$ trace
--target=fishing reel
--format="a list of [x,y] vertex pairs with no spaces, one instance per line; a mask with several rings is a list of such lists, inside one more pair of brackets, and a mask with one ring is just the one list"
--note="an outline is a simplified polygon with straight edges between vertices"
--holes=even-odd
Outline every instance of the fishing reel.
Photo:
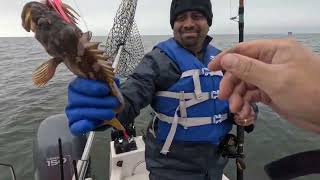
[[[112,128],[111,133],[111,137],[112,141],[116,141],[118,139],[125,139],[125,135],[123,131],[118,130],[114,128]],[[126,129],[126,132],[129,137],[129,138],[136,137],[136,133],[135,126],[133,125],[129,125],[131,126],[128,126],[124,129]]]
[[135,150],[137,150],[137,146],[134,137],[136,137],[136,133],[135,126],[133,125],[126,127],[127,132],[126,130],[128,136],[124,136],[126,135],[121,131],[114,129],[112,129],[111,136],[112,141],[114,141],[114,147],[116,154],[118,154],[128,152]]
[[119,154],[132,151],[135,150],[137,150],[137,146],[135,140],[133,138],[129,138],[127,139],[118,139],[115,141],[114,142],[114,146],[116,154]]
[[245,162],[244,164],[243,158],[245,157],[244,154],[240,153],[238,153],[239,144],[235,135],[231,134],[227,134],[224,138],[220,143],[218,147],[218,153],[221,154],[222,157],[224,157],[232,159],[236,159],[237,163],[237,166],[241,169],[245,169],[246,167]]

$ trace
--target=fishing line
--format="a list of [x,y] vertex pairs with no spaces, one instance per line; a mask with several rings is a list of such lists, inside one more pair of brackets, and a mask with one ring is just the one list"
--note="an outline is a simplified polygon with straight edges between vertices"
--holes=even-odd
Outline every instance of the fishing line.
[[232,2],[232,0],[229,0],[229,7],[230,5],[229,10],[229,19],[233,21],[238,22],[239,20],[238,19],[239,15],[238,14],[236,15],[231,15],[233,14],[232,11],[233,8],[231,7],[233,7]]
[[74,3],[78,12],[79,12],[80,18],[83,22],[85,26],[87,32],[89,30],[86,22],[79,7],[76,1],[77,0],[73,0]]
[[229,14],[230,12],[229,17],[232,18],[232,11],[231,13],[232,5],[232,0],[229,0]]

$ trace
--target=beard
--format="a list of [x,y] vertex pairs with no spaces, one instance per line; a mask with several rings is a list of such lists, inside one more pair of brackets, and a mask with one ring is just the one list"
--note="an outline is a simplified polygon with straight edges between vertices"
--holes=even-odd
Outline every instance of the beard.
[[185,27],[181,26],[175,26],[174,31],[174,37],[180,44],[181,45],[187,49],[195,53],[196,53],[201,50],[203,43],[207,35],[209,28],[208,26],[200,25],[196,25],[194,26]]
[[195,31],[190,31],[180,32],[180,36],[182,45],[186,47],[196,47],[200,45],[200,44],[203,40],[202,35],[201,37],[201,32],[194,30]]

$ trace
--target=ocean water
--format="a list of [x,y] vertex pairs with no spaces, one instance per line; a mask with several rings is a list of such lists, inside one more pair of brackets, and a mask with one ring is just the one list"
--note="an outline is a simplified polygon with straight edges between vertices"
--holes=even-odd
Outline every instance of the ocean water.
[[[68,83],[75,77],[63,66],[59,67],[54,78],[44,88],[38,88],[33,86],[31,78],[32,71],[40,64],[49,58],[39,43],[34,38],[0,38],[0,152],[0,163],[6,163],[14,166],[18,180],[28,180],[33,179],[33,143],[38,126],[45,118],[55,114],[63,113],[66,102],[66,97]],[[281,118],[266,106],[259,104],[260,112],[255,131],[250,134],[246,134],[245,143],[246,164],[245,177],[246,180],[261,180],[268,179],[263,170],[263,166],[267,163],[287,155],[303,151],[318,149],[320,148],[320,135],[311,133],[293,126]],[[94,144],[92,151],[92,170],[96,179],[100,180],[104,180],[108,179],[109,168],[108,167],[110,131],[98,132]],[[299,41],[313,49],[316,52],[320,52],[320,34],[298,34],[293,36]],[[228,48],[237,43],[237,35],[216,35],[213,40],[213,44],[220,49]],[[141,135],[151,117],[149,109],[141,110],[141,114],[136,120],[137,132]],[[168,36],[142,36],[145,52],[150,51],[155,44],[160,41],[168,38]],[[244,40],[251,40],[263,38],[283,38],[287,36],[286,34],[280,34],[276,35],[246,35]],[[234,160],[230,160],[225,172],[231,179],[236,179],[236,172]],[[0,168],[0,180],[5,180],[9,179],[3,168]],[[301,179],[316,180],[320,179],[320,175],[312,175]],[[105,41],[105,37],[94,37],[99,41]],[[314,162],[316,166],[320,166],[320,162]]]

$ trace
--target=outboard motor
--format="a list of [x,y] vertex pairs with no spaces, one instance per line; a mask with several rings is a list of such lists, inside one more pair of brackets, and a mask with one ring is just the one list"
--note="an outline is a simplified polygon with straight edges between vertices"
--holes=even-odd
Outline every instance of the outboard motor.
[[[38,129],[34,145],[34,152],[33,156],[34,158],[35,176],[35,180],[72,180],[75,171],[75,161],[80,160],[85,146],[87,138],[85,135],[81,136],[73,136],[70,132],[68,126],[68,121],[67,117],[63,114],[51,116],[42,121]],[[61,156],[63,160],[63,166],[61,166],[60,161]],[[61,172],[65,175],[62,177]],[[60,140],[60,146],[58,145]]]

